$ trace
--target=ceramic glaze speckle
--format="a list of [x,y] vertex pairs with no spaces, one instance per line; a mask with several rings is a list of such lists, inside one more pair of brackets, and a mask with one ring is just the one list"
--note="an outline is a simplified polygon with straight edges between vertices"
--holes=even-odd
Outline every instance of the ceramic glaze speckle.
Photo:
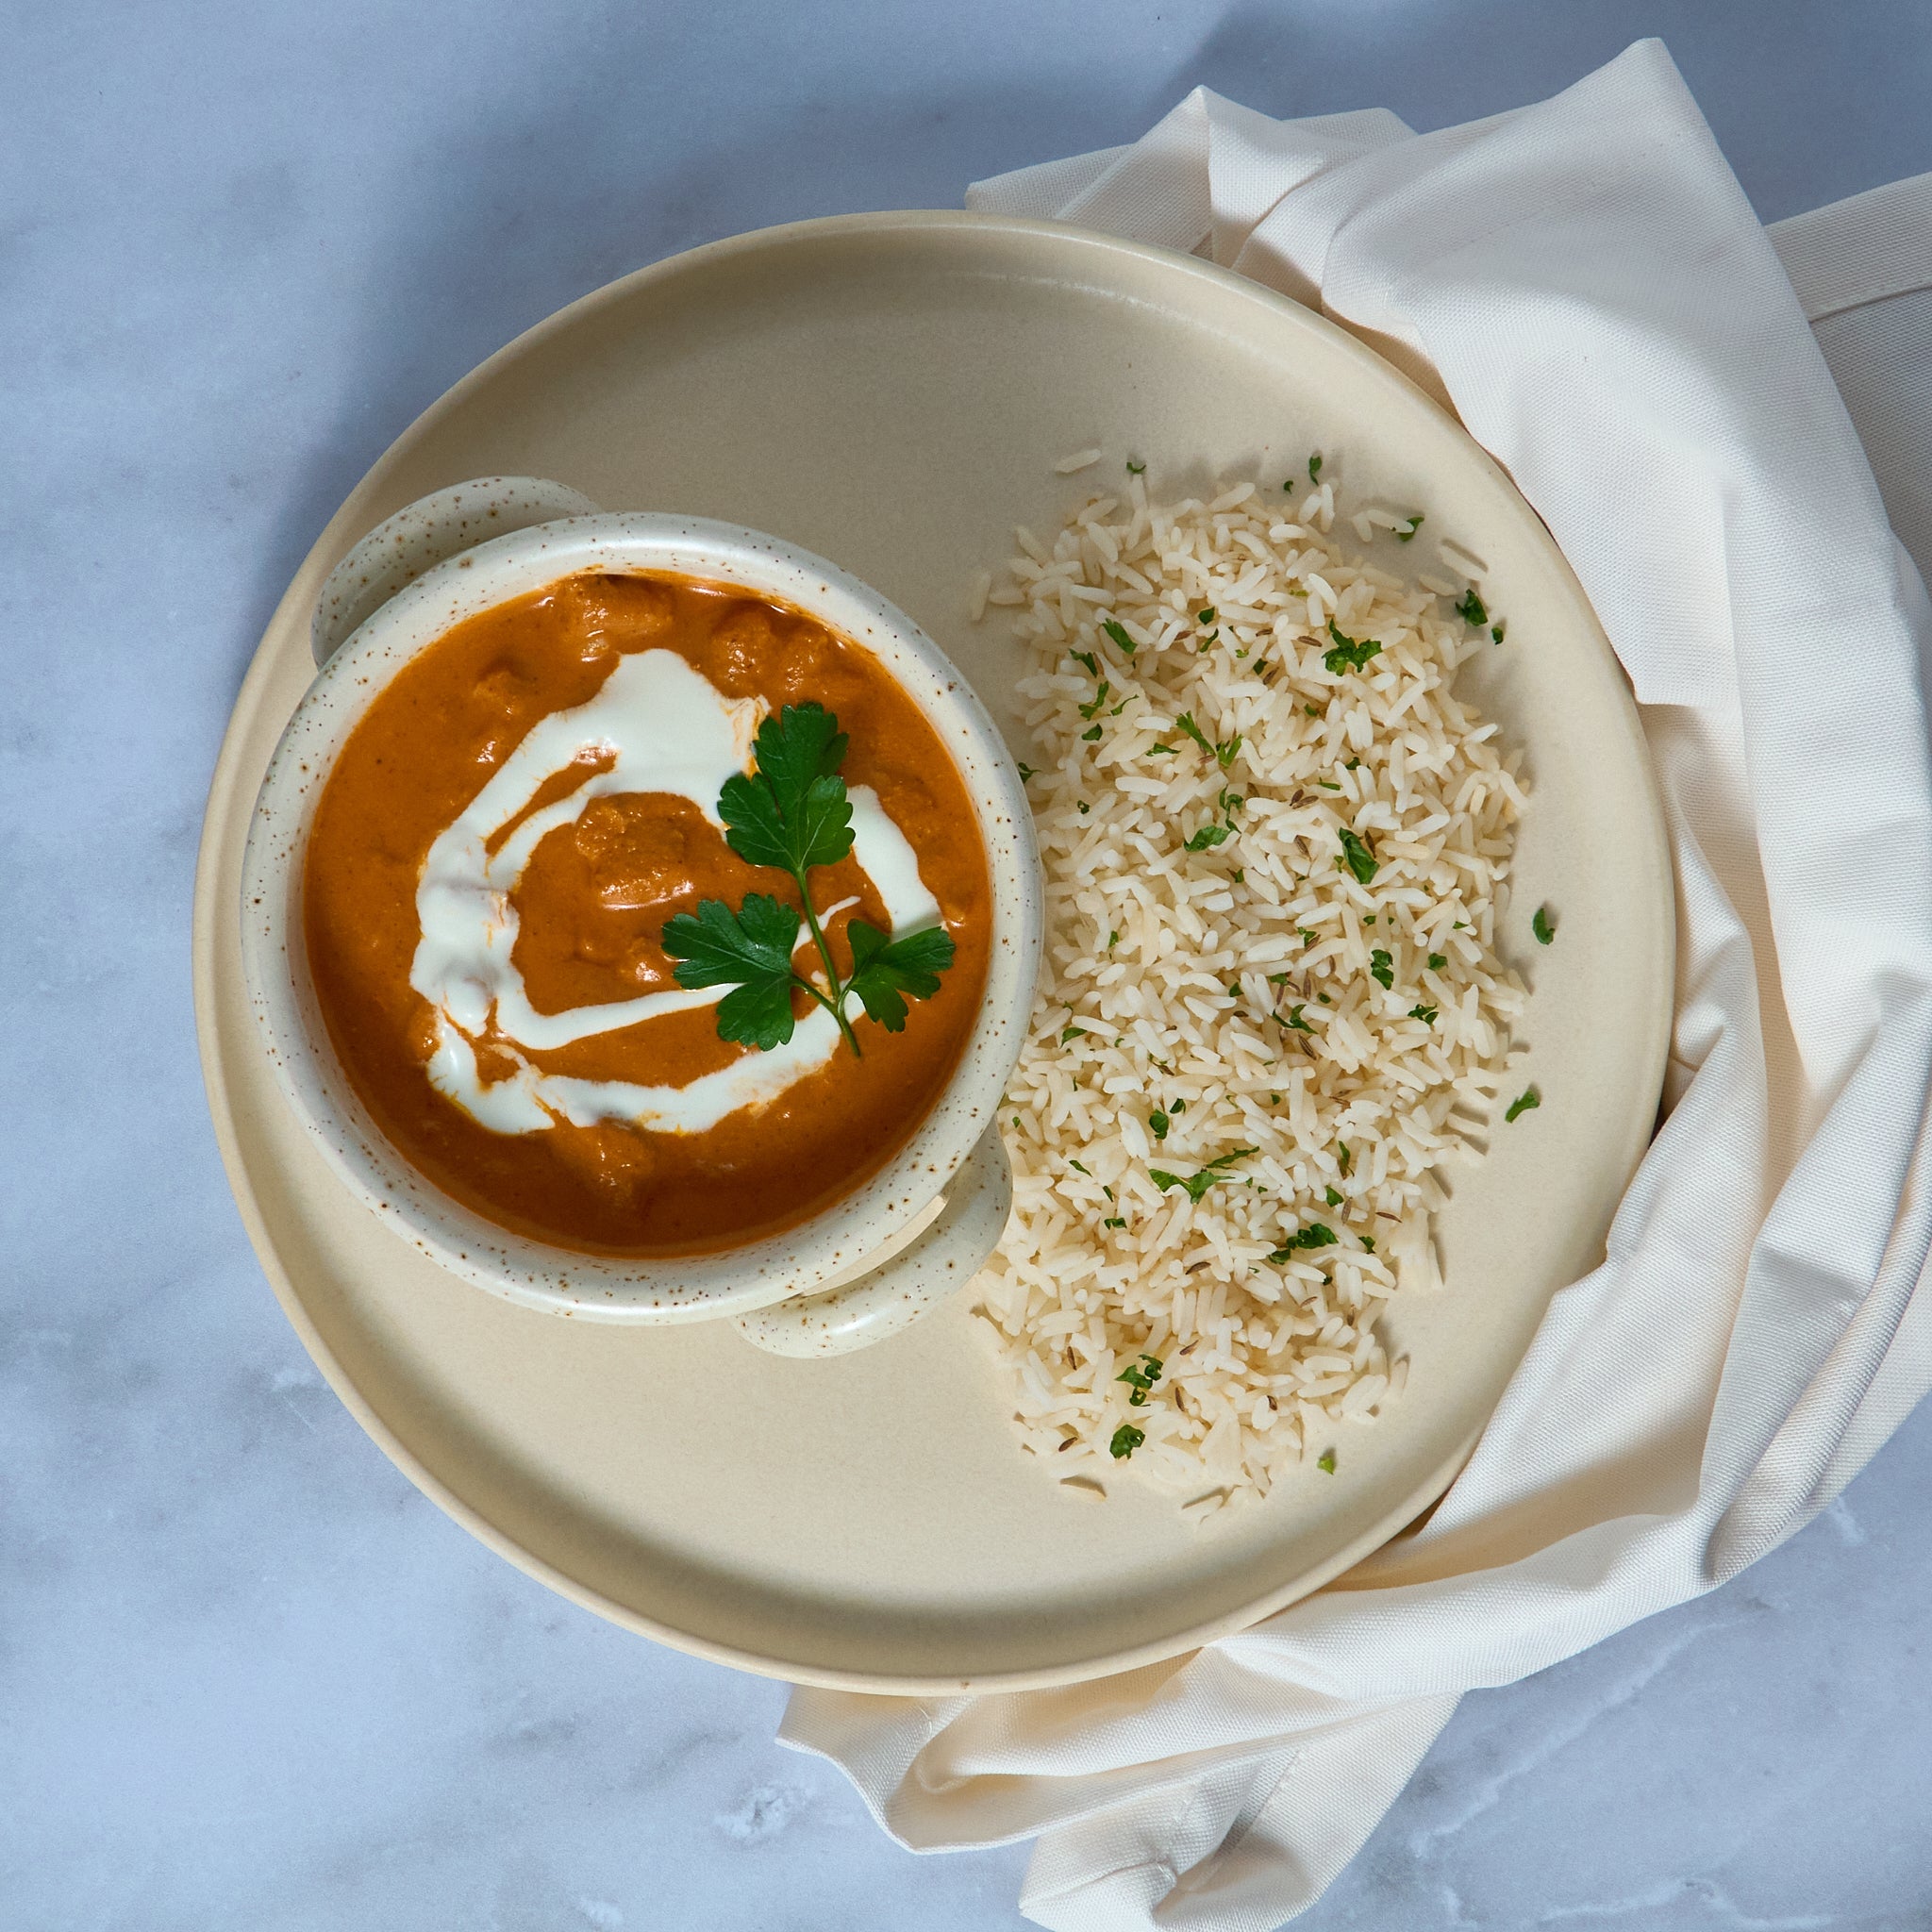
[[393,514],[354,547],[325,581],[311,622],[311,648],[317,666],[324,665],[347,639],[398,591],[434,567],[488,541],[557,520],[594,513],[598,508],[591,499],[560,484],[538,478],[499,476],[480,478],[433,493]]
[[[996,1131],[984,1136],[951,1179],[941,1212],[907,1247],[868,1271],[858,1281],[827,1292],[788,1299],[734,1318],[734,1325],[747,1341],[772,1354],[808,1358],[841,1354],[874,1343],[911,1325],[958,1290],[979,1268],[997,1241],[1010,1213],[1013,1193],[1010,1170]],[[898,1205],[908,1208],[918,1196],[908,1193]]]
[[[616,1322],[692,1321],[744,1312],[794,1295],[812,1295],[849,1349],[894,1332],[941,1299],[938,1283],[964,1284],[998,1241],[1010,1187],[1002,1148],[980,1125],[1012,1073],[1030,1008],[1044,924],[1039,862],[1032,838],[1001,836],[1023,801],[1020,777],[986,710],[913,624],[859,582],[775,540],[708,520],[652,514],[584,514],[500,535],[452,554],[498,521],[577,495],[556,484],[497,477],[442,491],[390,519],[337,567],[317,610],[316,644],[367,604],[355,634],[337,641],[273,754],[257,802],[242,869],[242,962],[252,1008],[280,1087],[305,1126],[368,1208],[398,1219],[420,1249],[475,1284],[527,1306]],[[376,1133],[328,1046],[302,949],[288,942],[299,926],[300,858],[323,774],[386,678],[460,620],[575,572],[654,570],[729,584],[793,605],[844,636],[861,635],[931,721],[950,738],[978,820],[991,875],[995,945],[978,1019],[948,1088],[895,1159],[868,1182],[799,1228],[724,1253],[666,1260],[575,1256],[493,1227],[431,1185]],[[879,1313],[880,1294],[841,1315],[866,1256],[894,1249],[977,1148],[977,1159],[935,1224],[890,1266],[896,1318]]]

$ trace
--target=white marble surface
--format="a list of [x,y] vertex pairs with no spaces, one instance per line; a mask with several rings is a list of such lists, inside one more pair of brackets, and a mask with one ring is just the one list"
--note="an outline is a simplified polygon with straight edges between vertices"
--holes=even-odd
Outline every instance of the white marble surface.
[[[1131,137],[1197,79],[1277,114],[1384,103],[1428,127],[1551,92],[1641,33],[1662,32],[1767,218],[1932,166],[1932,16],[1918,0],[1097,0],[624,6],[344,0],[330,8],[73,0],[0,14],[0,1926],[177,1932],[694,1927],[712,1932],[1013,1928],[1024,1847],[916,1861],[881,1838],[835,1773],[773,1746],[783,1690],[668,1653],[597,1623],[490,1556],[409,1489],[322,1386],[268,1293],[226,1195],[198,1090],[188,983],[187,920],[202,793],[236,684],[273,602],[330,510],[393,433],[479,358],[563,301],[641,261],[734,230],[814,212],[955,201],[973,175]],[[1932,1598],[1932,1416],[1922,1412],[1825,1519],[1734,1585],[1524,1684],[1470,1698],[1368,1849],[1306,1926],[1923,1929],[1932,1925],[1932,1679],[1922,1607]]]

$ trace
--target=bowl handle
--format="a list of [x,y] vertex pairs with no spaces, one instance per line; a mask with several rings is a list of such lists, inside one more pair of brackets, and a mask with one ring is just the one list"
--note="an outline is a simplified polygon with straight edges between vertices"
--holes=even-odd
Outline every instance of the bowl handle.
[[968,1282],[991,1256],[1004,1230],[1011,1209],[1013,1180],[997,1125],[990,1128],[961,1164],[949,1186],[941,1212],[908,1246],[859,1279],[819,1294],[783,1301],[732,1319],[744,1339],[769,1353],[794,1357],[817,1357],[858,1350],[894,1335],[928,1314]]
[[391,516],[352,548],[325,580],[311,622],[311,649],[318,667],[326,662],[348,638],[402,589],[438,564],[488,541],[545,523],[599,512],[598,504],[560,483],[533,477],[492,476],[474,479],[427,495]]

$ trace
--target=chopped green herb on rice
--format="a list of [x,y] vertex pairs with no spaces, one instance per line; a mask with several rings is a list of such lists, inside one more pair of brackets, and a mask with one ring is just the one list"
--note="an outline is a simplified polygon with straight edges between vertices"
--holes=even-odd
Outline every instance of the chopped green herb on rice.
[[[1494,954],[1498,908],[1524,796],[1513,756],[1452,688],[1457,664],[1489,641],[1472,610],[1346,554],[1334,532],[1336,487],[1316,458],[1288,499],[1240,484],[1208,502],[1154,503],[1137,471],[1121,492],[1089,497],[1050,545],[1024,534],[999,591],[1036,663],[1020,689],[1041,765],[1031,787],[1047,880],[1048,947],[1035,1024],[1008,1092],[1016,1208],[999,1251],[977,1282],[978,1308],[999,1341],[1024,1440],[1063,1475],[1118,1465],[1195,1496],[1211,1485],[1232,1500],[1263,1492],[1342,1424],[1371,1422],[1405,1382],[1407,1360],[1390,1360],[1376,1324],[1390,1294],[1440,1280],[1430,1230],[1445,1162],[1473,1158],[1507,1074],[1525,992]],[[1327,790],[1344,758],[1349,791]]]

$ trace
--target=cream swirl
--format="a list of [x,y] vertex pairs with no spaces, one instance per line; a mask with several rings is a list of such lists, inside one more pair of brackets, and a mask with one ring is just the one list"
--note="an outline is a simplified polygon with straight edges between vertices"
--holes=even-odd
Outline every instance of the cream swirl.
[[[754,738],[767,708],[759,699],[728,700],[678,654],[659,648],[622,658],[594,697],[582,706],[551,713],[534,725],[468,807],[432,843],[419,880],[416,902],[420,931],[409,984],[435,1009],[437,1046],[426,1067],[433,1086],[484,1126],[506,1135],[618,1120],[652,1131],[703,1132],[740,1108],[766,1103],[832,1058],[841,1041],[832,1014],[815,1006],[783,1047],[745,1055],[680,1087],[583,1079],[544,1073],[514,1049],[541,1051],[719,1001],[727,988],[665,991],[545,1014],[533,1006],[512,957],[521,926],[512,895],[538,846],[551,831],[572,823],[596,799],[620,793],[662,793],[687,799],[722,830],[716,804],[726,778],[752,769]],[[915,850],[869,787],[850,787],[855,857],[887,909],[894,936],[940,923],[941,909],[922,880]],[[531,803],[546,784],[578,761],[599,761],[568,794],[532,811]],[[475,1047],[494,1027],[491,1045],[513,1063],[508,1076],[485,1082]],[[847,994],[848,1017],[857,1017],[858,1001]]]

